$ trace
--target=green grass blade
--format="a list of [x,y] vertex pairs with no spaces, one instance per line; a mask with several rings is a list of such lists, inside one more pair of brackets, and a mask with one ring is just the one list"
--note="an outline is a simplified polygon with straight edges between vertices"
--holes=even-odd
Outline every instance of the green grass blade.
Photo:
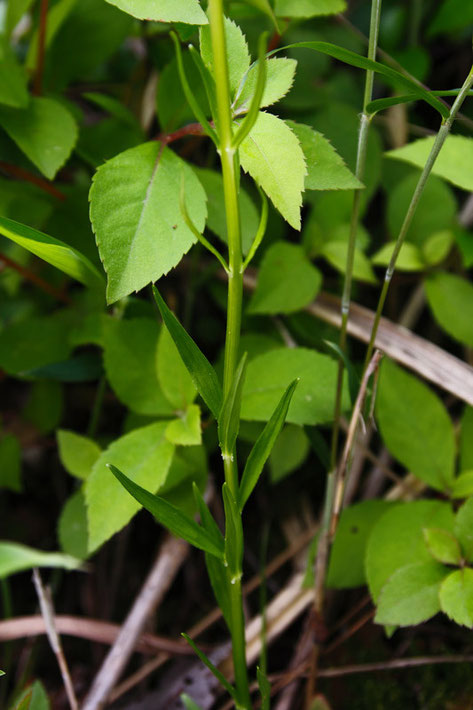
[[128,492],[144,507],[165,527],[173,534],[185,540],[192,545],[219,558],[223,558],[223,542],[218,537],[214,537],[205,529],[183,513],[176,507],[164,499],[151,493],[132,481],[115,466],[108,464],[108,468]]
[[329,349],[341,359],[345,366],[348,376],[348,382],[351,402],[354,405],[359,390],[360,382],[354,367],[352,363],[343,350],[339,346],[339,345],[331,341],[325,340],[324,341],[325,346]]
[[222,406],[223,395],[220,383],[213,367],[165,303],[157,289],[153,287],[154,296],[164,322],[191,376],[198,391],[216,419],[218,419]]
[[227,483],[223,483],[222,492],[225,514],[225,560],[233,576],[237,577],[241,576],[243,549],[243,533],[241,515],[236,502]]
[[245,376],[247,360],[247,353],[245,353],[241,359],[235,374],[232,385],[223,405],[219,418],[218,427],[219,440],[223,458],[232,456],[239,430],[242,392]]
[[239,505],[241,511],[246,502],[254,489],[265,464],[284,423],[294,390],[299,380],[294,380],[287,388],[270,419],[254,445],[247,460],[244,470],[240,486],[239,499]]
[[224,687],[234,700],[236,700],[236,690],[210,660],[197,646],[193,641],[186,633],[182,633],[182,635],[195,652],[198,657],[202,661],[218,680],[220,684]]

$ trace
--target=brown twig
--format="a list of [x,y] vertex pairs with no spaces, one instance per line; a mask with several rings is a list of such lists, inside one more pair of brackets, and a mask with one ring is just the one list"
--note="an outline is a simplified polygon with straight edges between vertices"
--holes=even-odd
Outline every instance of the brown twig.
[[205,135],[202,127],[200,123],[191,123],[173,132],[169,133],[160,133],[154,139],[160,142],[164,145],[168,145],[173,142],[182,138],[189,136],[201,136]]
[[8,267],[13,269],[25,279],[36,285],[36,286],[56,299],[68,304],[71,302],[69,297],[64,293],[56,289],[46,281],[29,269],[19,264],[9,257],[2,253],[0,253],[0,261]]
[[68,699],[71,710],[79,710],[78,704],[67,663],[62,647],[61,641],[56,628],[54,608],[49,590],[44,588],[38,569],[33,569],[33,580],[39,602],[41,613],[45,623],[46,631],[50,645],[56,657],[60,670]]
[[66,199],[65,195],[55,187],[48,181],[21,167],[2,161],[0,161],[0,170],[15,178],[28,182],[35,185],[52,196],[62,201]]
[[91,688],[82,706],[82,710],[98,710],[104,707],[123,670],[126,666],[147,621],[165,595],[188,553],[190,547],[183,540],[177,539],[168,535],[161,547],[155,562],[138,595],[114,643],[95,678]]
[[36,68],[33,91],[35,95],[39,96],[42,94],[45,56],[46,38],[49,0],[41,0],[40,8],[39,27],[38,37],[37,58]]

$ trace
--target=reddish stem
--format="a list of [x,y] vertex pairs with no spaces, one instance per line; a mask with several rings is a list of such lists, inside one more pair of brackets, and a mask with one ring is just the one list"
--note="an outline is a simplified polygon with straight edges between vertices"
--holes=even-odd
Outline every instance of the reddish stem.
[[3,161],[0,161],[0,170],[18,179],[34,184],[44,191],[56,198],[62,201],[66,199],[64,194],[57,189],[48,181],[32,173],[25,169]]
[[46,37],[49,0],[41,0],[40,10],[38,42],[37,57],[36,71],[35,75],[33,93],[38,96],[42,94],[43,84],[44,65],[45,55]]
[[175,141],[188,136],[201,136],[205,135],[202,127],[200,123],[191,123],[171,133],[161,133],[156,136],[155,140],[160,141],[163,145],[167,145]]

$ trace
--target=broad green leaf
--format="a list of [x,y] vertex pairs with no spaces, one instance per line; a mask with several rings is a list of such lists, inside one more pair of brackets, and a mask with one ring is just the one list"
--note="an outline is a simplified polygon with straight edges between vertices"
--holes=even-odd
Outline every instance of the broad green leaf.
[[194,401],[197,391],[192,379],[167,328],[163,327],[160,332],[156,354],[156,366],[158,381],[165,396],[169,403],[177,410],[183,411]]
[[300,229],[300,214],[306,171],[305,158],[297,138],[286,123],[274,115],[264,112],[260,112],[256,122],[249,134],[242,143],[240,147],[240,158],[242,167],[266,193],[282,216],[296,229]]
[[377,602],[376,623],[386,625],[409,626],[424,622],[440,611],[440,601],[439,597],[440,585],[448,573],[447,567],[433,561],[428,562],[418,562],[398,569],[387,582],[383,588]]
[[65,469],[72,475],[80,479],[85,480],[91,472],[93,466],[101,453],[101,449],[94,441],[89,438],[71,431],[63,430],[57,430],[57,438],[59,457]]
[[186,694],[184,694],[180,696],[181,703],[182,702],[183,703],[186,710],[202,710],[201,706],[198,705],[191,697]]
[[[171,132],[177,128],[195,121],[195,115],[188,102],[182,86],[178,68],[177,58],[175,56],[163,69],[160,73],[156,96],[156,110],[161,130],[166,133]],[[205,88],[197,67],[192,57],[188,51],[182,51],[182,60],[185,74],[192,89],[195,100],[202,109],[207,117],[211,115]]]
[[61,512],[58,523],[58,539],[61,547],[64,552],[78,559],[85,559],[88,555],[87,509],[83,491],[79,490],[70,497],[66,502]]
[[202,651],[201,651],[187,634],[183,633],[182,635],[192,648],[202,663],[204,663],[217,679],[222,686],[231,696],[235,701],[236,697],[236,691],[226,679],[223,675],[218,669]]
[[426,240],[422,247],[423,257],[429,266],[433,266],[438,264],[445,260],[451,249],[454,239],[454,233],[450,230],[442,230],[434,233]]
[[287,17],[308,18],[318,16],[329,15],[344,12],[347,6],[345,0],[276,0],[275,9],[277,17]]
[[[225,18],[225,33],[230,89],[232,93],[237,89],[243,77],[250,67],[250,57],[247,43],[242,31],[238,25],[228,18]],[[208,25],[200,29],[200,52],[205,65],[206,65],[212,76],[215,76],[213,54],[211,43],[210,29]]]
[[[457,135],[448,135],[440,153],[432,169],[432,173],[450,182],[454,185],[468,191],[473,191],[473,178],[471,167],[473,160],[473,138]],[[401,160],[423,169],[432,148],[435,137],[426,137],[386,153],[387,157]]]
[[14,710],[50,710],[50,703],[44,687],[40,681],[34,681],[34,683],[26,688],[17,700],[13,709]]
[[177,22],[199,25],[206,24],[208,20],[200,5],[199,0],[105,0],[123,11],[139,19],[152,21],[172,23]]
[[[341,240],[327,241],[321,249],[320,254],[336,269],[342,273],[345,273],[346,269],[348,243]],[[359,248],[355,248],[352,274],[354,279],[373,284],[377,282],[376,277],[369,261],[365,255]]]
[[140,414],[149,415],[172,415],[173,409],[161,389],[156,370],[156,350],[158,342],[159,327],[155,320],[149,318],[117,319],[107,318],[104,323],[104,365],[108,381],[119,399],[130,408]]
[[296,470],[305,460],[309,452],[310,444],[303,428],[290,424],[283,428],[275,442],[269,458],[270,477],[273,484],[278,482],[289,474]]
[[146,143],[123,152],[100,167],[95,175],[90,193],[91,207],[91,219],[102,261],[108,276],[107,299],[110,304],[158,279],[176,265],[196,240],[192,232],[186,225],[180,209],[180,198],[181,180],[184,179],[187,212],[198,230],[203,231],[206,217],[205,192],[191,168],[172,151],[156,141]]
[[199,406],[191,404],[186,410],[182,412],[182,415],[168,423],[166,430],[166,438],[173,444],[184,446],[191,446],[200,445],[202,441],[201,424],[201,414]]
[[19,63],[13,50],[9,45],[5,37],[0,36],[0,64],[1,68],[0,77],[0,104],[16,108],[23,108],[27,106],[29,101],[29,96],[27,88],[27,75],[24,69]]
[[21,448],[20,443],[16,436],[12,434],[7,434],[0,439],[0,489],[5,488],[18,493],[22,490],[21,473]]
[[22,151],[46,177],[52,180],[58,171],[68,159],[77,140],[78,130],[75,119],[64,105],[52,99],[43,97],[32,97],[27,108],[19,109],[0,107],[0,124]]
[[[23,412],[25,419],[34,425],[42,435],[52,432],[55,428],[59,426],[63,413],[64,405],[64,397],[63,388],[59,382],[40,379],[32,383],[28,400]],[[45,366],[45,370],[49,366]]]
[[451,497],[454,498],[465,498],[473,495],[473,471],[464,471],[463,473],[459,474],[457,478],[455,478],[452,486]]
[[[208,211],[207,228],[213,232],[227,244],[227,230],[225,210],[223,180],[221,174],[213,170],[201,168],[193,168],[197,175],[207,194],[207,203]],[[253,201],[244,189],[240,186],[239,195],[239,203],[240,211],[243,253],[246,255],[251,246],[258,229],[259,221],[258,211]]]
[[96,288],[101,288],[104,283],[102,275],[87,257],[63,242],[28,226],[0,216],[0,234],[32,253],[43,260],[84,284]]
[[218,418],[222,404],[223,396],[220,383],[213,367],[167,306],[155,287],[153,292],[163,320],[192,378],[197,389],[216,419]]
[[473,348],[473,285],[466,279],[451,273],[439,272],[428,277],[425,282],[427,299],[436,321],[444,330],[456,340]]
[[460,508],[457,513],[455,518],[454,533],[461,545],[464,554],[468,562],[473,562],[473,498],[469,498]]
[[[420,271],[425,269],[426,265],[423,259],[421,250],[417,246],[406,241],[402,245],[396,263],[396,270],[412,272],[413,271]],[[389,242],[372,256],[372,263],[376,265],[387,266],[391,259],[396,243],[397,242]]]
[[146,487],[154,493],[165,483],[174,453],[174,447],[165,437],[166,422],[158,422],[132,431],[113,442],[99,457],[85,483],[85,494],[88,511],[89,551],[93,552],[110,537],[125,526],[140,508],[139,504],[129,496],[107,467],[108,464],[119,465],[126,470],[128,475],[133,482]]
[[272,450],[278,436],[285,422],[289,406],[299,380],[294,380],[287,388],[260,436],[259,436],[250,453],[246,462],[241,481],[239,495],[239,505],[241,511],[257,483],[266,462]]
[[[266,81],[260,108],[266,107],[275,103],[284,97],[291,89],[294,79],[297,64],[296,60],[288,58],[274,58],[266,60],[267,70]],[[258,63],[256,62],[250,68],[243,78],[240,85],[237,90],[233,104],[233,110],[235,116],[246,113],[248,111],[255,92],[257,82],[258,70]]]
[[238,504],[230,490],[229,485],[225,482],[222,488],[222,496],[224,504],[225,518],[225,549],[224,562],[232,576],[231,583],[233,584],[241,576],[243,557],[243,534],[241,514]]
[[308,125],[288,121],[286,122],[298,138],[306,160],[307,172],[305,179],[305,190],[346,190],[359,189],[364,187],[346,165],[343,159],[337,152],[328,139]]
[[65,360],[70,352],[70,347],[67,341],[67,331],[61,318],[47,317],[35,317],[7,325],[0,333],[0,367],[8,373],[14,375],[21,374],[50,363]]
[[440,528],[426,527],[423,531],[425,541],[428,549],[434,559],[439,562],[446,564],[459,565],[461,561],[461,552],[458,542],[452,533]]
[[453,572],[443,581],[440,590],[440,602],[441,610],[451,619],[456,623],[471,628],[473,627],[473,570],[470,568],[464,568]]
[[0,578],[4,578],[18,572],[36,567],[53,567],[62,568],[70,570],[75,569],[80,565],[80,560],[65,554],[44,552],[26,546],[21,544],[2,540],[0,543]]
[[[419,247],[423,246],[431,236],[440,230],[448,229],[454,222],[458,207],[452,188],[438,177],[431,176],[427,182],[423,191],[407,234],[407,240],[415,244]],[[408,209],[420,175],[416,173],[408,176],[388,190],[387,214],[387,224],[392,240],[396,240],[400,232],[405,215]]]
[[384,442],[391,453],[411,472],[437,490],[448,490],[453,483],[455,455],[455,439],[452,422],[442,402],[424,383],[400,368],[391,361],[385,358],[381,366],[376,402],[377,419]]
[[202,527],[183,513],[176,507],[157,495],[154,495],[131,480],[116,467],[110,464],[110,470],[126,491],[144,507],[164,526],[173,534],[185,540],[194,546],[218,557],[223,558],[223,543],[219,540],[218,542]]
[[432,558],[426,546],[422,530],[426,527],[437,527],[452,532],[454,523],[454,516],[450,505],[443,502],[428,500],[399,504],[394,506],[381,516],[372,529],[368,542],[365,561],[366,569],[366,576],[371,595],[376,602],[383,586],[395,571],[407,565],[420,562],[431,562]]
[[473,407],[469,406],[465,406],[461,422],[460,451],[460,470],[465,471],[470,469],[473,470]]
[[[306,348],[276,348],[254,358],[248,365],[242,400],[242,419],[268,421],[289,384],[296,378],[301,378],[296,390],[287,414],[287,421],[298,425],[327,423],[332,420],[336,382],[337,364],[331,357]],[[349,406],[348,390],[344,386],[342,406],[344,412]]]
[[372,529],[381,516],[389,510],[393,504],[382,500],[368,500],[351,506],[343,510],[337,529],[331,553],[327,581],[328,587],[342,589],[358,587],[366,584],[365,558],[367,545]]
[[276,242],[266,251],[259,270],[257,285],[248,307],[248,312],[254,314],[268,314],[289,313],[302,309],[314,300],[321,286],[322,280],[321,274],[306,257],[304,250],[301,246],[284,242]]
[[[445,106],[434,96],[411,79],[384,64],[369,59],[352,51],[331,43],[316,41],[299,42],[273,50],[273,53],[285,50],[299,48],[307,48],[325,54],[345,63],[358,68],[375,72],[382,75],[387,83],[398,90],[401,86],[410,93],[416,94],[420,98],[424,100],[434,108],[446,119],[449,114],[449,109]],[[300,0],[279,0],[283,2],[296,2],[299,6]],[[310,7],[313,7],[313,0],[303,0],[309,3]]]
[[444,0],[439,6],[430,23],[428,29],[428,35],[432,36],[445,33],[453,32],[464,28],[468,28],[473,22],[473,6],[461,0]]
[[247,360],[247,352],[242,357],[235,373],[231,387],[226,397],[219,416],[218,427],[218,432],[220,447],[224,458],[233,456],[234,449],[239,430],[240,422],[242,391],[245,376]]

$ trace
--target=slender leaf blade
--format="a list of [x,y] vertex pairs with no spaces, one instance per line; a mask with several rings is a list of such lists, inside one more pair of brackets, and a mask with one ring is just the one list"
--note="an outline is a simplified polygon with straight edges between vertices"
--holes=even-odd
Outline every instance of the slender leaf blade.
[[242,393],[247,361],[247,354],[245,353],[241,359],[235,374],[232,386],[225,400],[219,417],[218,428],[220,445],[223,456],[228,456],[232,454],[235,445],[239,430]]
[[199,658],[209,669],[217,679],[222,686],[224,687],[234,700],[236,700],[236,691],[223,675],[207,656],[201,651],[193,641],[186,633],[181,633],[184,638],[193,649]]

